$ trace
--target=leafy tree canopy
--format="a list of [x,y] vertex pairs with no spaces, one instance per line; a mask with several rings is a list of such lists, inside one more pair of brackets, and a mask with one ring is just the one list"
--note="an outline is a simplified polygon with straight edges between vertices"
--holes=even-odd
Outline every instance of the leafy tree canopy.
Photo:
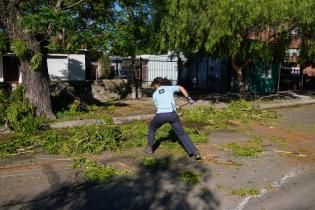
[[[196,53],[211,54],[215,54],[221,57],[237,58],[241,62],[253,56],[267,60],[272,60],[274,56],[273,52],[277,48],[276,44],[282,43],[287,37],[282,34],[285,28],[283,24],[288,20],[293,1],[289,0],[269,0],[265,1],[257,0],[223,0],[219,1],[213,0],[206,1],[200,0],[170,0],[170,5],[168,15],[163,21],[163,31],[165,35],[163,38],[163,47],[185,52],[188,56]],[[260,33],[265,32],[265,34]]]

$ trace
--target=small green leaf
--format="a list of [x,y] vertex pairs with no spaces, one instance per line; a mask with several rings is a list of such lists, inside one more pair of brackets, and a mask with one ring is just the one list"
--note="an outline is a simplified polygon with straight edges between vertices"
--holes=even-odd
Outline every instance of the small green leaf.
[[40,52],[36,52],[32,57],[29,64],[30,64],[31,69],[34,71],[38,70],[41,65],[42,61],[42,54]]
[[27,51],[27,44],[22,40],[13,40],[15,41],[11,42],[10,48],[15,55],[19,58],[21,58],[25,56]]

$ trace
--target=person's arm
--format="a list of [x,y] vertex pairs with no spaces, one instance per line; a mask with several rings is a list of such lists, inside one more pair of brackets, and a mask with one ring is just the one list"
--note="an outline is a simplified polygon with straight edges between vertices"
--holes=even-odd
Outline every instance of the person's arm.
[[186,98],[190,96],[189,95],[185,88],[181,86],[179,86],[179,89],[180,91]]
[[189,95],[185,88],[181,86],[179,86],[179,88],[180,92],[184,95],[190,104],[193,104],[195,102]]

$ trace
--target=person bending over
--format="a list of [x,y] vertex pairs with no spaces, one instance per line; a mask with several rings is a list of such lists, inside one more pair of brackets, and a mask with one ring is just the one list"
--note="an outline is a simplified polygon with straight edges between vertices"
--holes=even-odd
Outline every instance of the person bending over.
[[178,115],[176,112],[176,107],[174,99],[174,92],[181,92],[187,99],[190,104],[195,103],[188,94],[186,90],[181,86],[172,86],[169,80],[161,77],[156,77],[150,85],[156,89],[153,95],[153,101],[157,109],[157,112],[154,117],[150,123],[148,131],[148,142],[146,147],[145,152],[149,154],[154,154],[154,148],[153,148],[156,130],[164,124],[169,122],[172,127],[179,140],[184,147],[189,156],[197,160],[202,159],[198,151],[188,135],[185,132],[182,126]]

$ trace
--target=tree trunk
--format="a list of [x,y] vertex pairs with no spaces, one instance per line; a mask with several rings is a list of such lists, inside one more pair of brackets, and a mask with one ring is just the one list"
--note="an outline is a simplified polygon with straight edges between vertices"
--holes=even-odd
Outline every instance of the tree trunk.
[[[51,104],[49,86],[49,80],[47,66],[47,50],[42,50],[45,49],[41,45],[42,42],[39,41],[33,36],[28,32],[21,29],[18,25],[18,21],[21,16],[18,6],[16,5],[16,1],[10,0],[6,0],[4,1],[0,1],[0,23],[4,28],[10,39],[10,41],[17,40],[23,40],[27,45],[28,50],[27,55],[20,59],[20,71],[22,75],[22,81],[25,88],[25,96],[34,107],[36,112],[36,116],[44,116],[50,119],[56,118],[52,111]],[[30,59],[35,52],[41,52],[43,56],[42,61],[42,65],[35,71],[30,68],[29,63]]]
[[245,93],[245,89],[243,81],[243,70],[245,68],[241,65],[236,65],[233,58],[232,61],[233,69],[235,70],[237,77],[239,92],[239,94],[240,98],[244,98]]
[[42,65],[39,69],[35,71],[30,69],[29,62],[28,60],[20,60],[20,71],[22,74],[22,80],[25,90],[25,96],[34,107],[36,112],[36,116],[44,116],[50,119],[55,119],[55,116],[52,111],[50,95],[48,73],[46,60],[46,56],[44,56]]
[[240,98],[244,98],[245,90],[245,89],[243,81],[243,67],[240,67],[240,66],[236,69],[234,70],[236,70],[238,85],[239,90]]

